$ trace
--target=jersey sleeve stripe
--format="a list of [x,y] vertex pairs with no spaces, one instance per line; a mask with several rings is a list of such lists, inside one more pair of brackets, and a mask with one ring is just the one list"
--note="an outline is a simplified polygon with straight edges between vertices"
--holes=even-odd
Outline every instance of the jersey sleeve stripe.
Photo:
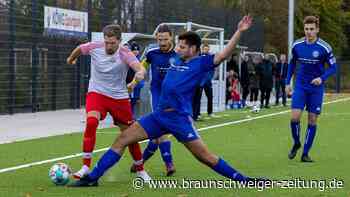
[[330,46],[326,43],[321,41],[318,41],[317,44],[318,44],[324,48],[327,52],[328,53],[330,53],[332,50]]

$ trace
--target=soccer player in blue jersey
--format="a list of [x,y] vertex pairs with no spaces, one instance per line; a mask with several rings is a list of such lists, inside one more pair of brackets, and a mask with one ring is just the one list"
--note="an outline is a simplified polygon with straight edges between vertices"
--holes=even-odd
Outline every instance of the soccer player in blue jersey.
[[[174,46],[172,37],[172,33],[170,29],[167,25],[161,25],[158,29],[156,35],[158,47],[150,48],[147,52],[145,58],[142,63],[146,69],[150,67],[151,73],[151,82],[150,89],[152,97],[151,98],[152,110],[155,111],[158,105],[161,93],[161,86],[167,72],[170,67],[170,59],[174,59],[177,55],[174,50]],[[175,172],[175,168],[173,162],[171,151],[171,141],[167,137],[167,135],[164,135],[156,139],[150,140],[146,148],[143,153],[143,162],[146,162],[156,151],[159,147],[163,161],[164,161],[166,169],[166,175],[171,176]],[[136,163],[131,168],[131,172],[136,172]]]
[[[309,153],[315,137],[317,125],[317,117],[321,114],[324,90],[324,83],[328,77],[335,73],[337,68],[337,64],[330,45],[317,36],[319,31],[319,21],[317,17],[313,16],[307,16],[304,20],[304,29],[305,37],[294,42],[291,51],[291,57],[286,82],[286,92],[290,95],[292,91],[290,83],[293,74],[297,63],[301,64],[296,74],[295,86],[292,96],[292,109],[290,126],[294,144],[288,155],[289,159],[295,158],[298,150],[301,146],[300,137],[300,119],[305,106],[308,113],[308,125],[307,127],[303,153],[302,152],[301,162],[314,162],[309,155]],[[330,66],[327,70],[324,66],[325,62]]]
[[143,117],[132,125],[125,131],[119,135],[111,147],[100,159],[91,173],[70,185],[76,187],[97,186],[99,178],[111,167],[119,161],[127,145],[149,138],[155,139],[167,133],[171,133],[180,142],[201,162],[211,168],[219,174],[233,180],[245,182],[252,179],[243,175],[232,167],[221,158],[210,152],[197,132],[191,117],[192,111],[191,104],[195,86],[198,86],[204,76],[231,55],[242,33],[251,26],[252,20],[251,16],[245,16],[239,23],[236,31],[224,49],[214,55],[203,56],[199,56],[201,41],[200,37],[194,32],[187,32],[179,36],[179,41],[176,49],[180,57],[171,61],[171,66],[166,75],[162,85],[162,91],[157,109],[151,113]]

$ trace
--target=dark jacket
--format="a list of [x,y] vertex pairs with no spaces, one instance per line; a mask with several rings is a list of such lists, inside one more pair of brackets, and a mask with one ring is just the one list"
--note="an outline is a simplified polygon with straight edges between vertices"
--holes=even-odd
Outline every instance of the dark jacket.
[[259,80],[258,80],[259,78],[257,70],[258,70],[259,64],[256,64],[258,65],[251,63],[253,64],[248,64],[249,81],[249,88],[259,88]]
[[240,78],[240,82],[242,86],[248,86],[249,84],[249,75],[248,66],[248,62],[244,61],[241,64],[241,71]]
[[276,65],[275,69],[274,70],[274,75],[276,80],[285,80],[286,76],[287,78],[288,65],[287,63],[283,63],[283,64],[280,62],[279,61]]
[[271,61],[267,60],[262,60],[264,61],[260,64],[259,64],[258,68],[259,84],[260,88],[272,88],[273,84],[273,64]]

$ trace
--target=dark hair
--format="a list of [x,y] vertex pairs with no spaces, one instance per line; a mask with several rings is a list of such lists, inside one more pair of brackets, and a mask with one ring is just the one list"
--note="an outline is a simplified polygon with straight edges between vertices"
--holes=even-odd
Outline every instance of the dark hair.
[[189,32],[186,32],[182,34],[177,38],[180,40],[185,40],[186,44],[188,44],[190,46],[196,46],[197,51],[199,51],[200,50],[201,40],[200,36],[196,33],[192,31],[187,31]]
[[112,25],[108,25],[103,28],[103,32],[104,36],[111,37],[116,37],[119,41],[121,38],[121,27],[119,25],[113,24]]
[[168,32],[170,35],[171,36],[172,36],[172,32],[169,27],[168,25],[164,24],[163,24],[159,26],[157,32],[158,33],[164,33]]
[[318,26],[319,28],[319,18],[316,16],[306,16],[304,19],[303,23],[305,24],[303,25],[308,24],[315,24],[317,28]]

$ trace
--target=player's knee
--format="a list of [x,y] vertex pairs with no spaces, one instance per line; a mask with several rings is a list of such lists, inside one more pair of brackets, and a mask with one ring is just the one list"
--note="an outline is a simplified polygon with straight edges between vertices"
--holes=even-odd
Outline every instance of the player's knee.
[[299,122],[302,114],[302,111],[298,109],[292,109],[291,117],[291,121],[295,122]]
[[152,142],[155,144],[159,145],[161,142],[160,138],[155,138],[157,139],[153,139]]
[[317,123],[317,115],[315,114],[310,114],[308,117],[308,124],[312,125],[316,125]]
[[298,114],[292,113],[291,120],[293,122],[299,122],[300,120],[300,115]]
[[99,122],[97,118],[95,117],[88,117],[86,123],[86,129],[84,135],[85,136],[91,136],[95,135],[97,127],[98,127]]

